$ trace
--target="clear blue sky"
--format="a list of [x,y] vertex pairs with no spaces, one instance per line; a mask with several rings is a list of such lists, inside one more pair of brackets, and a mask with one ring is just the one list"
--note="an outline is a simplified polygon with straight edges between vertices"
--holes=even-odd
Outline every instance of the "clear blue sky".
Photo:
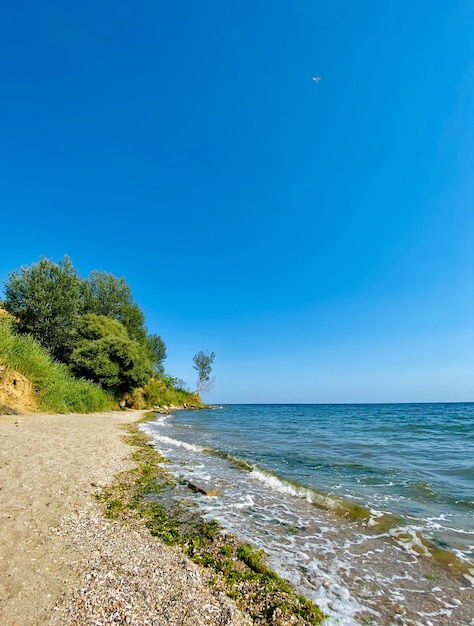
[[254,0],[30,1],[3,4],[0,13],[0,201],[1,221],[0,282],[11,271],[45,256],[56,261],[67,253],[82,276],[97,268],[126,278],[152,332],[162,335],[168,347],[167,371],[195,385],[192,357],[200,349],[215,350],[215,388],[204,398],[212,402],[346,402],[474,400],[474,1]]

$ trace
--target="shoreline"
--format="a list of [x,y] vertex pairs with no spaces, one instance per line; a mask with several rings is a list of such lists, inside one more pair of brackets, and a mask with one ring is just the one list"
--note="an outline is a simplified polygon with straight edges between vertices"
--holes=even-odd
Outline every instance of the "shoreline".
[[146,623],[205,624],[252,624],[225,595],[211,592],[201,569],[186,558],[179,549],[167,547],[151,535],[138,520],[129,519],[126,524],[107,520],[96,497],[122,472],[133,470],[137,463],[132,458],[133,448],[124,441],[124,426],[137,422],[146,410],[108,413],[52,415],[0,415],[0,623],[6,626],[54,624],[85,624],[100,620],[101,612],[116,616],[114,622],[141,625]]
[[[271,567],[330,615],[347,625],[361,622],[371,624],[411,623],[429,624],[430,615],[434,624],[470,624],[474,599],[472,575],[466,579],[465,566],[457,568],[457,562],[439,543],[428,552],[402,518],[399,526],[389,525],[385,529],[369,524],[365,516],[349,518],[345,510],[334,512],[309,498],[303,482],[291,483],[291,474],[281,464],[282,474],[264,470],[270,436],[255,448],[246,443],[253,429],[254,413],[245,409],[231,409],[214,420],[208,415],[196,416],[176,415],[174,419],[160,418],[139,428],[152,437],[156,446],[168,459],[167,467],[178,483],[174,491],[175,499],[182,498],[196,504],[207,520],[220,519],[224,527],[265,552]],[[189,480],[222,487],[221,497],[217,499],[187,495]],[[244,467],[254,473],[250,476],[239,463],[243,459],[256,461],[256,465]],[[273,440],[277,441],[281,435],[279,429],[261,428],[266,433],[276,433]],[[267,413],[273,414],[273,409],[265,409],[261,421],[268,428]],[[274,460],[272,455],[267,465],[276,472]],[[166,491],[157,501],[170,500]],[[294,485],[300,485],[302,492],[295,492]],[[259,466],[258,453],[264,460]]]
[[[138,626],[168,624],[183,626],[250,626],[254,624],[315,624],[320,622],[319,609],[300,596],[262,563],[260,554],[244,545],[244,556],[237,556],[243,545],[229,536],[208,536],[195,526],[193,539],[207,548],[211,542],[218,562],[229,564],[227,574],[238,581],[231,599],[224,575],[201,560],[186,556],[185,544],[172,545],[149,529],[157,508],[141,498],[155,479],[148,475],[143,483],[143,471],[157,468],[155,454],[146,437],[138,431],[138,424],[149,410],[87,414],[62,414],[0,415],[0,623],[5,626],[44,625],[50,626],[118,623]],[[121,498],[128,504],[118,509],[120,514],[108,514]],[[256,592],[259,605],[249,599]],[[280,610],[289,601],[293,609]],[[143,464],[143,455],[152,461]],[[302,616],[308,610],[309,622]],[[229,557],[231,545],[236,553]]]
[[[259,551],[224,533],[210,521],[204,533],[198,516],[184,510],[181,519],[161,506],[174,487],[163,458],[138,426],[151,414],[146,409],[105,413],[53,415],[0,415],[0,624],[7,626],[43,625],[58,626],[116,623],[136,626],[170,624],[185,626],[254,626],[273,624],[281,626],[319,624],[320,620],[309,604],[294,604],[295,588],[285,589],[285,583],[262,562]],[[441,585],[437,567],[432,570],[425,562],[426,589]],[[462,624],[470,608],[455,607]],[[466,600],[472,597],[472,592],[466,591]],[[249,549],[240,557],[241,548]],[[423,596],[422,605],[430,599]]]

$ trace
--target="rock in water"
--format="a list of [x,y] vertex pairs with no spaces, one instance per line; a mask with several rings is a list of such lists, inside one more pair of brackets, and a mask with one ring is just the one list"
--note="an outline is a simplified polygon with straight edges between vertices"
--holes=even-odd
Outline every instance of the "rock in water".
[[192,491],[203,494],[209,496],[217,496],[219,492],[219,489],[209,483],[192,481],[188,482],[188,486]]

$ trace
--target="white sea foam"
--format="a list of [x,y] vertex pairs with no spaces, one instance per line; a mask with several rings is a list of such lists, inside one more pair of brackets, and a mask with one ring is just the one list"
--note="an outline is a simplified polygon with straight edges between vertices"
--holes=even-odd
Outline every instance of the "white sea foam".
[[183,448],[187,450],[193,450],[191,451],[202,452],[205,447],[194,444],[191,444],[183,441],[177,440],[167,436],[163,435],[153,434],[154,440],[158,442],[164,443],[173,446]]
[[318,504],[327,508],[335,508],[335,503],[329,498],[321,495],[310,489],[293,485],[292,484],[281,479],[274,475],[254,467],[250,474],[251,477],[264,484],[267,488],[285,495],[288,495],[302,499],[309,503]]
[[251,471],[251,477],[259,481],[269,488],[280,493],[292,495],[297,497],[299,496],[298,489],[294,486],[288,483],[281,480],[276,476],[268,473],[256,468]]
[[469,582],[472,587],[474,587],[474,571],[472,576],[471,576],[467,574],[464,574],[464,578]]
[[[170,419],[171,418],[171,414],[155,414],[155,418],[153,422],[154,425],[159,425],[161,426],[167,423]],[[144,430],[149,430],[147,421],[146,423],[140,427]]]
[[382,517],[383,517],[384,513],[381,511],[371,508],[369,511],[370,515],[369,519],[366,524],[368,527],[372,527],[377,525],[377,521],[376,520]]
[[247,494],[242,498],[241,502],[234,503],[230,505],[230,508],[236,509],[238,510],[254,506],[255,502],[253,497],[251,495]]
[[408,552],[413,555],[418,556],[421,554],[430,558],[432,555],[428,548],[423,543],[415,530],[408,527],[391,529],[388,534],[400,545]]

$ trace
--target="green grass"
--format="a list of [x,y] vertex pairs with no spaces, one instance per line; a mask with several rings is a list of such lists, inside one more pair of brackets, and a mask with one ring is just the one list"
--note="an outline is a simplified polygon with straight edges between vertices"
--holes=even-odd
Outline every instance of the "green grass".
[[31,335],[15,335],[8,318],[0,318],[0,359],[3,365],[22,374],[31,382],[36,396],[39,410],[62,413],[75,412],[90,412],[108,410],[112,409],[114,405],[114,400],[98,386],[88,381],[74,378],[65,365],[52,361],[49,355]]
[[[128,427],[127,442],[135,447],[133,457],[137,464],[134,469],[117,477],[115,483],[101,493],[99,498],[104,504],[106,515],[110,518],[126,521],[129,516],[141,517],[152,534],[168,545],[178,545],[189,558],[206,568],[211,573],[211,584],[231,597],[241,609],[251,615],[257,626],[281,626],[289,624],[296,626],[320,625],[325,617],[319,608],[306,598],[300,595],[275,572],[266,565],[264,553],[228,534],[224,534],[219,523],[213,520],[204,520],[195,509],[184,502],[175,503],[174,499],[169,497],[174,481],[166,469],[166,461],[149,443],[149,438],[139,431],[136,423]],[[153,419],[155,414],[151,414],[144,419]]]
[[199,397],[192,393],[183,389],[178,389],[171,384],[167,384],[166,377],[164,380],[157,378],[152,378],[144,388],[144,398],[147,407],[162,406],[181,406],[185,404],[195,406],[203,406]]

